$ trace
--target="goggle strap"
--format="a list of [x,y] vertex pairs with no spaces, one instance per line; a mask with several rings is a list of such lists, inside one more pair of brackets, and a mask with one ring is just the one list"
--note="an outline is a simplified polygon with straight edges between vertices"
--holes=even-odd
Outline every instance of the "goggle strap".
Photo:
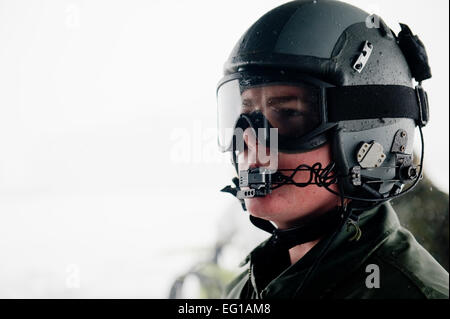
[[409,118],[415,120],[417,124],[423,127],[425,123],[423,114],[428,114],[428,104],[425,100],[426,94],[422,88],[419,95],[416,90],[407,86],[395,85],[366,85],[362,86],[356,86],[334,87],[326,89],[326,98],[327,104],[328,122],[336,122],[352,120],[377,119],[384,118]]

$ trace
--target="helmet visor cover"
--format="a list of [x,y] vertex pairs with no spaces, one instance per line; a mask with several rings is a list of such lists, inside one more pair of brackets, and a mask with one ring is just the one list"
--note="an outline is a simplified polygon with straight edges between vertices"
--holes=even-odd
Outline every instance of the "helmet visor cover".
[[280,142],[297,140],[303,138],[323,124],[322,118],[321,89],[306,83],[298,82],[269,82],[257,77],[249,77],[230,80],[220,85],[217,91],[218,117],[218,140],[221,151],[225,152],[231,150],[237,122],[242,115],[246,115],[250,117],[255,114],[262,114],[265,119],[264,124],[265,128],[277,128]]

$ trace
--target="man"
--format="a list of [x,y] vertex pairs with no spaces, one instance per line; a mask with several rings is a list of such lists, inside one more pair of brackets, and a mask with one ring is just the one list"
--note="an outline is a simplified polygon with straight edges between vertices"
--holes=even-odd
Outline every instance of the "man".
[[240,39],[225,65],[225,75],[217,88],[219,135],[219,145],[222,151],[230,152],[239,178],[234,179],[235,187],[228,186],[222,190],[239,198],[254,225],[272,234],[270,238],[252,251],[242,264],[249,267],[228,286],[226,297],[231,298],[448,298],[448,274],[400,223],[388,201],[411,190],[421,179],[422,163],[416,167],[413,160],[413,139],[416,126],[420,131],[428,122],[428,100],[420,82],[432,77],[425,50],[421,41],[404,24],[400,33],[396,36],[381,18],[339,1],[303,0],[288,3],[272,10],[257,21]]

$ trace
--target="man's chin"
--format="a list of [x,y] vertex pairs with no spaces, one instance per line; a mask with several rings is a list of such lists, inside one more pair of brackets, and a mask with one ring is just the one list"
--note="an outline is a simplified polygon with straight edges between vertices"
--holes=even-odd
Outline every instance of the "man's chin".
[[272,216],[277,214],[279,209],[274,197],[272,195],[268,195],[264,197],[258,197],[250,199],[245,200],[246,207],[250,214],[256,217],[267,219],[271,219]]

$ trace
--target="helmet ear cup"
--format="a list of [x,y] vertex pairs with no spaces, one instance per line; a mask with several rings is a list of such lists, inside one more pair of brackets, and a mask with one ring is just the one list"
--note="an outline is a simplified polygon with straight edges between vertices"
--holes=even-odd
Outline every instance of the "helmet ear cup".
[[[352,173],[353,168],[360,167],[361,163],[358,160],[358,152],[361,148],[361,144],[375,142],[381,144],[385,158],[380,167],[373,167],[361,168],[361,175],[373,180],[369,186],[377,192],[384,194],[391,192],[396,183],[398,173],[397,152],[393,152],[393,146],[398,130],[404,131],[408,138],[402,153],[405,154],[413,155],[413,150],[415,127],[414,121],[410,119],[377,119],[379,120],[349,121],[341,122],[331,138],[331,142],[333,158],[336,164],[337,174],[341,177],[339,181],[342,185],[345,195],[350,196],[364,198],[368,197],[367,189],[356,183],[354,173]],[[377,184],[376,180],[384,181]]]

